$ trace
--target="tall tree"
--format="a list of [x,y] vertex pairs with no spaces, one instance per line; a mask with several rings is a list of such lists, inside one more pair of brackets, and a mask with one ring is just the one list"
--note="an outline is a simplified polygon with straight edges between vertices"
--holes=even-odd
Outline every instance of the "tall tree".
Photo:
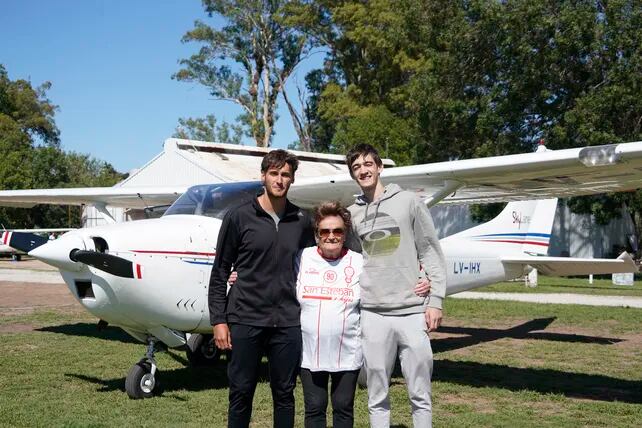
[[310,147],[309,136],[302,121],[303,116],[285,91],[285,86],[294,69],[308,53],[308,40],[306,35],[285,24],[287,1],[271,0],[203,0],[204,7],[209,16],[223,19],[225,23],[219,30],[197,20],[194,29],[184,35],[183,42],[196,42],[202,45],[198,53],[180,61],[183,68],[173,76],[176,80],[202,83],[216,100],[225,100],[239,105],[244,112],[238,118],[246,127],[248,135],[254,139],[257,146],[266,147],[270,145],[276,119],[277,96],[283,95],[302,145],[306,150]]

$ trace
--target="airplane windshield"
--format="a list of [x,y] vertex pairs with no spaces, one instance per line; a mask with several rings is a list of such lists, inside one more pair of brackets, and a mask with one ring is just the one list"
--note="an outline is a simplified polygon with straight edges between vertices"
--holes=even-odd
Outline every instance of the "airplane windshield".
[[255,197],[257,193],[261,188],[261,182],[242,182],[238,183],[225,183],[210,185],[199,185],[191,187],[169,207],[163,216],[182,214],[200,215],[222,219],[228,209],[242,201]]

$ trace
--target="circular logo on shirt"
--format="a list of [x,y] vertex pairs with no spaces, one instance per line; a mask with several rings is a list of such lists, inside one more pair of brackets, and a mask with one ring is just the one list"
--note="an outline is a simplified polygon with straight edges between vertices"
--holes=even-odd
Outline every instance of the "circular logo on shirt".
[[362,246],[367,255],[372,256],[378,256],[389,255],[395,252],[399,246],[400,240],[400,230],[399,226],[393,217],[379,211],[376,215],[373,213],[367,216],[364,221],[357,225],[357,230],[362,241]]
[[330,270],[326,270],[323,275],[324,280],[329,283],[332,283],[336,281],[337,279],[337,275],[334,271]]

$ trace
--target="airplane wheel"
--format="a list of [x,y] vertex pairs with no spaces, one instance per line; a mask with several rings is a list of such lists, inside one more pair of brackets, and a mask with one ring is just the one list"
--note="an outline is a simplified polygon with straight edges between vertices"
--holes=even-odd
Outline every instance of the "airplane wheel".
[[21,255],[19,254],[13,254],[12,256],[12,260],[17,262],[21,260]]
[[220,350],[215,346],[212,335],[202,334],[192,334],[187,341],[187,345],[186,356],[191,366],[208,366],[216,364],[220,358]]
[[152,398],[155,387],[157,387],[157,383],[154,375],[151,374],[151,364],[145,360],[141,360],[131,368],[126,378],[125,386],[128,396],[132,399]]

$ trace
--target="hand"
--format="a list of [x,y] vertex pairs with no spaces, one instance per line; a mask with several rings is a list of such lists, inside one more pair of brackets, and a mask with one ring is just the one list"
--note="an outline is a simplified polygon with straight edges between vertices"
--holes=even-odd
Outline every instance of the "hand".
[[414,289],[414,293],[418,296],[420,297],[424,297],[428,296],[429,293],[431,288],[431,283],[429,279],[425,278],[419,278],[417,283]]
[[228,325],[225,322],[220,324],[216,324],[213,328],[213,334],[215,343],[217,347],[222,350],[231,350],[232,348],[231,341],[231,337]]
[[442,318],[442,310],[440,309],[428,307],[425,313],[425,318],[428,332],[430,332],[437,330],[441,324]]
[[238,275],[237,271],[232,271],[227,281],[230,286],[234,284],[237,280],[238,279]]

